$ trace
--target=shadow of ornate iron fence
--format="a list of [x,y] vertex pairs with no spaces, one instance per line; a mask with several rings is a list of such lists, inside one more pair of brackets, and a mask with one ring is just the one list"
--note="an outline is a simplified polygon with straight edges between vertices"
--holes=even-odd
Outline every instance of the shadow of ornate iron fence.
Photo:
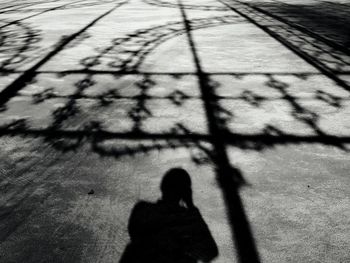
[[[61,40],[48,55],[26,72],[11,72],[22,75],[0,93],[0,102],[2,106],[0,136],[17,136],[40,137],[51,147],[63,152],[79,150],[83,145],[90,144],[92,151],[100,155],[118,158],[168,149],[186,148],[190,152],[192,161],[199,165],[212,165],[215,169],[220,188],[223,192],[232,229],[232,233],[240,262],[260,262],[254,239],[238,190],[247,183],[239,169],[231,165],[226,148],[232,146],[242,149],[260,151],[280,145],[313,144],[329,145],[347,151],[350,143],[350,132],[336,113],[344,114],[349,111],[349,94],[347,84],[338,77],[338,72],[347,73],[347,56],[285,25],[269,25],[273,18],[265,16],[244,5],[232,5],[232,0],[229,6],[269,33],[337,82],[339,86],[335,85],[319,73],[304,72],[300,73],[253,73],[249,72],[213,73],[203,71],[192,31],[217,26],[238,23],[247,20],[236,16],[223,16],[192,20],[187,17],[186,8],[181,2],[177,3],[183,21],[138,30],[121,38],[113,39],[107,47],[96,50],[96,55],[87,57],[81,60],[82,69],[67,71],[49,72],[39,71],[40,67],[82,35],[100,19],[114,11],[121,3],[93,21],[76,33]],[[182,34],[186,36],[195,66],[195,72],[141,72],[140,66],[148,55],[163,42]],[[259,125],[252,125],[255,120],[250,114],[269,112],[276,104],[281,109],[275,114],[282,117],[259,122]],[[329,82],[331,87],[313,85],[306,94],[293,84],[297,81],[301,86],[311,82],[316,83],[320,77],[322,82]],[[62,78],[65,82],[64,89],[46,81],[50,78]],[[336,130],[325,128],[324,122],[339,122],[342,129]],[[19,114],[10,114],[17,111],[14,97],[23,99]],[[34,84],[45,87],[40,91],[32,91],[30,86]],[[25,49],[20,46],[10,57],[17,55]],[[108,70],[99,70],[101,64]],[[191,84],[183,89],[184,82]],[[198,118],[186,118],[187,114]],[[239,108],[244,104],[244,112]],[[164,113],[165,108],[170,114]]]

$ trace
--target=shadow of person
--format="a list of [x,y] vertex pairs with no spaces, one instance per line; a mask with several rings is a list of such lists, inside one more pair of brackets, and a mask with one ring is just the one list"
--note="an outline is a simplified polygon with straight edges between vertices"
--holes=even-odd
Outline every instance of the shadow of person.
[[182,168],[173,168],[166,173],[161,183],[162,198],[158,202],[153,203],[142,201],[136,204],[132,211],[129,221],[128,229],[131,241],[127,246],[119,263],[139,263],[143,262],[152,263],[184,263],[209,262],[218,255],[218,251],[217,246],[210,232],[199,211],[194,205],[192,199],[191,179],[188,173]]

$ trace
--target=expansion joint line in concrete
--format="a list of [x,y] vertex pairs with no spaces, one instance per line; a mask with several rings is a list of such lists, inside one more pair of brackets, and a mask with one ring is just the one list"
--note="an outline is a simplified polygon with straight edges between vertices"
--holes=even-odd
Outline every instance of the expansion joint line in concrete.
[[190,48],[196,69],[200,90],[201,91],[211,140],[209,141],[213,146],[213,160],[216,167],[217,180],[222,191],[225,202],[230,223],[232,230],[232,240],[234,241],[238,259],[240,263],[260,263],[259,256],[251,229],[244,208],[243,203],[238,192],[239,186],[244,180],[239,170],[231,166],[227,153],[225,143],[223,139],[225,131],[219,124],[217,109],[218,101],[215,95],[215,89],[212,85],[209,76],[203,71],[198,53],[192,33],[190,20],[188,18],[184,7],[181,0],[178,0],[178,4],[182,18]]
[[120,2],[115,6],[95,19],[83,28],[71,35],[62,39],[55,45],[55,49],[49,53],[42,59],[32,67],[26,71],[9,85],[4,89],[0,93],[0,107],[6,103],[14,96],[23,88],[37,76],[37,70],[50,60],[66,47],[70,43],[80,35],[96,24],[98,22],[121,6],[127,3],[127,0],[126,1]]
[[[258,12],[262,14],[267,15],[276,20],[273,16],[265,14],[253,8],[249,4],[234,0],[230,0],[229,2],[225,0],[218,0],[223,4],[230,8],[231,10],[245,18],[250,22],[265,32],[301,58],[305,61],[312,66],[317,69],[326,76],[335,82],[338,86],[342,87],[345,91],[350,91],[350,88],[347,82],[337,76],[337,72],[327,67],[322,63],[316,59],[295,47],[294,45],[287,40],[276,33],[267,26],[261,24],[248,13],[244,11],[242,7],[251,9],[253,11]],[[290,25],[286,24],[281,20],[277,20],[278,21],[290,27]],[[296,28],[294,29],[301,30]]]

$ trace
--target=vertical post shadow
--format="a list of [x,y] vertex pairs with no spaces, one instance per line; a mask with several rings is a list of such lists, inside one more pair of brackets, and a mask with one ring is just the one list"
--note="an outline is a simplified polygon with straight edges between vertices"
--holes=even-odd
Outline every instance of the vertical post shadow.
[[243,178],[238,169],[231,167],[227,153],[224,140],[225,128],[220,125],[220,118],[217,111],[219,103],[215,94],[214,88],[208,75],[202,69],[199,57],[191,31],[192,30],[190,20],[188,20],[184,7],[181,0],[177,0],[185,28],[186,33],[196,69],[199,85],[203,98],[204,105],[207,118],[210,137],[210,141],[213,146],[213,160],[216,167],[217,179],[223,194],[232,230],[233,239],[237,250],[237,255],[240,263],[260,263],[259,255],[257,250],[252,232],[247,218],[242,201],[238,193],[239,187],[243,182]]

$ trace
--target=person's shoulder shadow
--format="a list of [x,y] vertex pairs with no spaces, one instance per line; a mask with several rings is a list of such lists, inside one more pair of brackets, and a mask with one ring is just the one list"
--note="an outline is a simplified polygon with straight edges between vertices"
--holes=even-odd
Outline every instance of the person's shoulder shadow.
[[192,200],[191,180],[187,172],[180,168],[174,168],[167,172],[163,179],[161,186],[162,195],[162,199],[156,203],[152,203],[143,201],[137,203],[133,209],[129,221],[128,229],[131,241],[127,246],[119,263],[139,263],[143,262],[152,263],[194,263],[200,261],[205,262],[209,262],[218,255],[218,251],[217,246],[207,226],[198,209],[193,205]]

